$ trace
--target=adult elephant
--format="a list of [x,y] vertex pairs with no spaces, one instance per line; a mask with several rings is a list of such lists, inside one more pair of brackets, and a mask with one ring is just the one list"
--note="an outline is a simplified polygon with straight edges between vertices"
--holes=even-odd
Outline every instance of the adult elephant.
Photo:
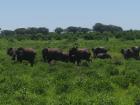
[[69,55],[70,61],[74,63],[75,63],[76,61],[78,66],[81,62],[81,60],[85,60],[89,62],[90,61],[92,60],[90,58],[91,54],[87,48],[83,48],[81,49],[73,47],[73,49],[72,47],[69,51]]
[[98,54],[103,53],[107,53],[108,50],[106,48],[102,47],[98,47],[96,48],[92,48],[92,51],[95,58],[96,58]]
[[70,53],[62,52],[61,57],[61,61],[65,62],[69,62],[70,61],[69,54]]
[[140,47],[136,46],[132,47],[131,48],[134,54],[134,58],[137,59],[139,58],[140,48]]
[[45,63],[47,61],[49,63],[53,60],[61,60],[62,58],[62,51],[60,49],[56,48],[45,48],[42,50],[42,54],[43,60]]
[[122,53],[125,59],[134,58],[136,57],[133,55],[135,55],[133,50],[131,49],[121,49],[121,53]]
[[34,49],[32,48],[21,48],[23,47],[19,48],[16,50],[16,53],[17,61],[22,62],[24,60],[28,61],[31,65],[32,66],[33,66],[35,58],[36,53]]

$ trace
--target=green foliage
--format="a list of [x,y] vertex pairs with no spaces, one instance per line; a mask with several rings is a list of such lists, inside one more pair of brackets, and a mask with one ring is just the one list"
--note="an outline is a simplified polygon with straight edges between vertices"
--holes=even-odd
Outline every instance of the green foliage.
[[85,86],[86,88],[86,92],[87,90],[88,94],[90,94],[95,91],[100,92],[98,93],[103,92],[110,92],[114,89],[113,88],[110,81],[106,80],[102,80],[90,81],[91,80],[87,81]]
[[69,26],[71,27],[68,27],[64,30],[68,33],[74,33],[72,34],[79,33],[84,33],[84,34],[89,32],[91,30],[89,28],[85,28],[79,27]]
[[[63,33],[59,35],[55,33],[52,33],[45,38],[51,37],[50,40],[42,39],[43,34],[38,33],[36,39],[30,41],[31,35],[25,35],[28,36],[27,40],[25,36],[21,35],[18,40],[14,38],[4,38],[0,39],[0,101],[0,105],[46,105],[139,105],[140,79],[140,73],[139,69],[140,65],[140,62],[133,59],[128,60],[124,60],[120,52],[120,48],[128,48],[134,46],[139,45],[140,40],[124,40],[124,41],[117,39],[112,38],[108,41],[104,40],[88,40],[78,39],[77,37],[82,38],[84,34],[70,34]],[[79,66],[71,63],[67,63],[58,61],[54,61],[50,64],[42,62],[41,54],[41,50],[46,47],[55,48],[60,48],[66,52],[73,46],[78,46],[81,48],[89,48],[89,49],[100,46],[103,46],[109,49],[109,53],[112,55],[112,59],[103,60],[97,59],[93,59],[93,61],[89,63],[82,61],[82,64]],[[12,47],[22,47],[31,47],[35,49],[37,53],[34,67],[30,67],[30,66],[27,62],[19,63],[11,61],[10,57],[6,55],[7,48]],[[61,40],[55,39],[56,35],[60,36]],[[100,33],[91,33],[94,35],[100,35]],[[111,38],[113,35],[109,33]],[[102,34],[106,36],[106,33]]]
[[105,25],[101,23],[96,23],[93,27],[93,31],[101,32],[102,33],[106,31],[109,32],[120,32],[124,30],[120,27],[112,25]]
[[119,75],[119,70],[114,66],[109,66],[109,67],[106,72],[110,75],[112,76]]
[[100,23],[98,23],[92,28],[94,28],[93,32],[91,29],[87,28],[71,26],[66,28],[67,29],[63,29],[59,27],[54,30],[54,32],[49,32],[49,29],[44,27],[40,27],[38,28],[34,27],[24,28],[19,28],[13,31],[9,30],[2,30],[0,36],[0,38],[4,38],[8,39],[12,38],[16,39],[20,41],[21,40],[31,39],[32,40],[54,40],[73,39],[77,39],[94,40],[103,40],[108,41],[113,38],[115,38],[123,40],[123,41],[140,39],[140,31],[138,30],[133,30],[123,31],[121,27],[116,26],[112,25],[104,25]]
[[7,36],[10,37],[10,35],[15,35],[15,32],[10,30],[3,30],[2,32],[1,30],[1,35],[5,37]]
[[102,94],[98,96],[97,101],[97,105],[119,105],[119,104],[116,98],[112,96],[102,95]]
[[83,39],[88,40],[104,40],[108,41],[108,39],[112,37],[110,34],[111,33],[90,33],[83,35]]
[[133,85],[140,86],[140,81],[139,83],[140,79],[138,74],[140,74],[136,71],[129,71],[131,72],[127,72],[125,75],[125,77],[128,81],[129,79],[129,82]]
[[61,34],[64,30],[61,28],[59,27],[55,29],[55,31],[57,34]]
[[140,105],[140,94],[136,96],[134,102],[135,100],[135,105]]
[[113,77],[113,82],[120,86],[120,87],[125,89],[128,88],[129,84],[129,80],[128,80],[123,76],[115,76],[117,77]]

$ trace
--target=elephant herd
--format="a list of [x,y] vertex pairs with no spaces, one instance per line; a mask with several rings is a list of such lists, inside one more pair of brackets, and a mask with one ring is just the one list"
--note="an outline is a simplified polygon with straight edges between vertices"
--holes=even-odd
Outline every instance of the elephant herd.
[[[91,62],[92,60],[92,54],[93,56],[95,58],[106,59],[110,59],[112,58],[110,54],[108,53],[108,49],[107,49],[103,47],[92,48],[92,53],[91,53],[89,49],[85,48],[82,48],[74,47],[68,50],[70,51],[67,52],[63,52],[61,49],[57,48],[46,48],[42,49],[42,58],[44,62],[52,63],[50,62],[54,60],[58,61],[67,62],[77,63],[78,66],[80,64],[82,60],[86,60],[87,62]],[[28,61],[31,65],[32,66],[33,66],[35,61],[36,51],[32,48],[25,48],[19,47],[21,48],[9,48],[7,49],[7,53],[10,57],[11,55],[11,59],[18,62],[22,62],[24,60]],[[137,60],[140,58],[140,56],[139,58],[140,47],[136,46],[126,49],[121,49],[121,52],[124,58],[126,59],[133,58]]]

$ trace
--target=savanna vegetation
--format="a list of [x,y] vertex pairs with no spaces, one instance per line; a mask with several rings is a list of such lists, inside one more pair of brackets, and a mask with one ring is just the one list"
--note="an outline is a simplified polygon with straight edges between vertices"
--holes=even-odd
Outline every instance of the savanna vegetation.
[[[0,44],[0,105],[140,105],[140,61],[132,59],[124,60],[119,50],[123,48],[128,48],[134,46],[140,46],[140,31],[123,31],[121,27],[109,25],[97,24],[93,27],[94,31],[86,28],[81,28],[89,31],[85,31],[79,32],[80,31],[75,31],[76,27],[70,27],[66,29],[58,28],[53,32],[49,32],[49,30],[45,28],[37,28],[38,32],[33,31],[33,28],[25,29],[18,29],[14,31],[3,30],[1,33]],[[94,59],[90,64],[83,60],[80,66],[75,65],[75,64],[56,61],[51,64],[45,63],[42,61],[41,50],[46,47],[55,48],[59,48],[67,52],[76,43],[79,48],[88,48],[90,49],[96,47],[103,46],[109,49],[109,54],[112,54],[112,59],[100,60],[102,59]],[[37,53],[35,63],[35,64],[32,68],[25,60],[23,63],[19,63],[11,61],[10,57],[6,55],[6,50],[10,47],[31,47],[35,49]],[[31,33],[23,33],[25,32],[29,32],[29,29]],[[96,28],[95,26],[100,26]]]
[[13,30],[1,30],[0,37],[4,38],[8,38],[20,40],[28,39],[35,40],[50,40],[54,39],[57,40],[66,39],[70,39],[68,40],[74,39],[76,40],[80,38],[80,39],[91,40],[107,40],[111,38],[114,38],[124,40],[131,40],[140,39],[140,30],[127,30],[127,31],[122,29],[121,27],[113,25],[105,25],[101,23],[97,23],[92,27],[94,28],[87,28],[71,26],[64,29],[60,27],[57,28],[53,31],[55,32],[49,32],[49,29],[44,27],[38,27],[20,28]]

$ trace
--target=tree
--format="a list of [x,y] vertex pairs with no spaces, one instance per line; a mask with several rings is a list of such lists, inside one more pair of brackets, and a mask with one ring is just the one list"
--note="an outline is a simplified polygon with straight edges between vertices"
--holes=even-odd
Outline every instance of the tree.
[[100,23],[96,23],[93,27],[93,31],[102,32],[100,33],[104,32],[105,28],[104,30],[104,25]]
[[81,28],[80,27],[79,32],[83,33],[87,33],[91,30],[88,28]]
[[48,29],[44,27],[37,28],[33,27],[28,28],[27,29],[25,28],[19,28],[15,30],[15,33],[18,34],[25,35],[26,34],[30,34],[31,35],[40,33],[44,35],[47,35],[49,33],[49,29]]
[[22,35],[27,34],[27,30],[24,28],[19,28],[15,30],[15,33],[19,35]]
[[10,30],[3,30],[2,32],[1,30],[1,35],[6,36],[15,35],[15,32]]
[[0,29],[0,36],[1,34],[1,27]]
[[120,31],[120,32],[124,30],[121,28],[121,27],[113,25],[105,25],[101,23],[96,23],[93,27],[93,31],[100,32],[102,33],[106,31],[109,32],[113,32],[111,33],[116,32]]
[[40,27],[40,29],[39,27],[37,33],[42,33],[40,34],[47,35],[49,33],[49,29],[44,27]]
[[107,31],[114,32],[119,32],[120,30],[120,32],[124,30],[121,28],[122,27],[111,25],[107,25],[109,26],[105,26],[107,27]]
[[78,32],[79,28],[80,27],[78,27],[71,26],[67,28],[66,31],[67,32],[74,33],[74,34]]
[[59,27],[55,29],[55,31],[57,34],[61,34],[64,30],[61,28]]
[[38,29],[34,27],[30,27],[28,28],[27,29],[27,34],[34,35],[32,34],[37,34],[38,33]]

